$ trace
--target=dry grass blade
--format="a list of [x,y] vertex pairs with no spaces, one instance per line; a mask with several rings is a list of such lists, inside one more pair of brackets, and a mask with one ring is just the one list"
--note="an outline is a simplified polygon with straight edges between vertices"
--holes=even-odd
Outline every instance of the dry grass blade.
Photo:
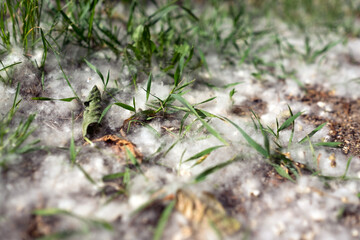
[[212,225],[223,234],[227,235],[231,235],[238,231],[241,226],[240,222],[233,218],[227,215],[227,214],[221,203],[210,193],[204,192],[198,197],[193,193],[187,190],[179,189],[176,194],[176,209],[186,217],[194,225],[195,229],[199,230],[203,227],[208,227]]

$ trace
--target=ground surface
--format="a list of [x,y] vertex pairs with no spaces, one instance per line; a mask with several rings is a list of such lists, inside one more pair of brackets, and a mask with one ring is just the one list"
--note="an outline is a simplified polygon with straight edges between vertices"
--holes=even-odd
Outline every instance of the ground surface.
[[[19,82],[18,109],[10,125],[13,130],[32,113],[36,113],[33,124],[36,128],[24,144],[40,139],[36,151],[8,153],[3,150],[0,180],[0,238],[10,239],[160,239],[230,239],[360,239],[360,135],[358,131],[360,116],[360,86],[357,81],[360,75],[360,40],[354,36],[345,36],[338,33],[326,35],[326,40],[338,43],[313,61],[304,61],[303,57],[288,55],[280,57],[275,44],[261,54],[265,62],[275,61],[274,65],[261,64],[257,61],[240,61],[241,57],[226,54],[207,47],[205,54],[207,68],[196,68],[196,63],[190,62],[191,68],[181,73],[181,84],[191,82],[183,92],[174,89],[175,67],[170,75],[161,70],[163,62],[157,59],[151,64],[152,81],[150,86],[148,70],[139,71],[135,88],[131,68],[123,55],[118,56],[107,49],[96,49],[95,53],[71,44],[62,49],[60,60],[55,53],[47,55],[43,87],[41,80],[42,71],[34,66],[34,61],[40,62],[42,51],[38,49],[28,57],[19,47],[15,47],[1,60],[4,66],[21,61],[9,71],[12,83],[0,82],[1,117],[5,117],[13,104]],[[99,109],[98,116],[110,105],[100,124],[93,123],[84,134],[83,123],[89,107],[89,93],[96,84],[101,94]],[[277,29],[269,28],[294,49],[301,51],[305,48],[302,33],[277,20]],[[107,87],[93,68],[82,59],[85,58],[104,75],[110,70]],[[275,38],[270,33],[254,44],[262,47]],[[314,35],[310,35],[314,48],[320,49],[326,44]],[[118,4],[114,9],[127,17],[129,5]],[[151,36],[158,47],[161,40]],[[8,138],[2,136],[2,146]],[[329,142],[339,142],[333,148]],[[169,103],[163,101],[173,95]],[[281,72],[280,63],[286,70]]]

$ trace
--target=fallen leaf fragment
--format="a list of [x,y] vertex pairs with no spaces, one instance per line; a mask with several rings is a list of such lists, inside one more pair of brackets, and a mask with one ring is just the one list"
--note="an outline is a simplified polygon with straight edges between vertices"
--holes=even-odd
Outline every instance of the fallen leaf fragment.
[[87,134],[91,135],[92,133],[95,129],[98,124],[101,114],[101,94],[99,90],[96,85],[95,85],[89,94],[88,98],[87,99],[84,103],[85,107],[85,109],[83,117],[82,129],[83,137],[86,137]]
[[115,152],[119,159],[119,160],[126,159],[127,157],[126,152],[126,148],[134,156],[139,164],[143,163],[142,162],[143,156],[139,150],[138,150],[134,144],[127,140],[117,137],[119,136],[113,135],[106,135],[102,137],[91,141],[94,142],[103,142],[111,147]]
[[27,232],[28,236],[32,238],[37,238],[49,235],[50,233],[51,235],[51,225],[45,221],[44,220],[43,216],[33,215],[31,217],[30,223],[28,227]]

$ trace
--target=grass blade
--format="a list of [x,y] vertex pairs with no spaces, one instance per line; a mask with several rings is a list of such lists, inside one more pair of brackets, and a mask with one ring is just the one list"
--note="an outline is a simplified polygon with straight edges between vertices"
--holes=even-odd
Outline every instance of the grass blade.
[[79,38],[79,39],[84,41],[85,43],[87,39],[83,36],[83,32],[82,29],[80,29],[77,25],[73,23],[69,17],[61,10],[60,9],[60,13],[64,19],[72,28],[75,32],[76,34]]
[[302,139],[298,142],[300,143],[303,143],[304,142],[309,138],[310,138],[320,130],[328,123],[326,122],[322,124],[317,127],[311,132]]
[[172,200],[166,207],[162,213],[158,222],[156,228],[154,232],[153,240],[160,240],[169,218],[175,206],[176,202],[175,200]]
[[106,83],[102,74],[98,68],[93,65],[85,59],[84,60],[90,68],[98,74],[104,85],[106,88]]
[[95,181],[89,174],[90,173],[87,173],[83,167],[79,164],[75,163],[75,167],[76,165],[79,169],[84,175],[89,182],[95,185],[97,185]]
[[33,211],[33,214],[41,216],[50,216],[62,214],[68,215],[72,215],[71,214],[69,211],[61,209],[55,208],[47,208],[45,209],[37,209]]
[[114,103],[114,104],[123,108],[127,110],[135,112],[135,108],[131,106],[120,102],[118,102]]
[[70,153],[70,160],[72,164],[75,164],[77,153],[75,145],[74,134],[73,127],[74,121],[74,117],[72,113],[72,134],[70,144],[70,149],[69,147]]
[[280,176],[281,176],[289,180],[294,183],[295,183],[295,180],[292,178],[290,176],[280,165],[275,164],[271,164]]
[[279,127],[277,131],[278,133],[283,130],[290,126],[295,120],[297,118],[303,113],[301,112],[299,112],[289,118]]
[[213,97],[208,99],[207,99],[201,102],[194,105],[195,106],[197,106],[211,101],[217,98],[218,97]]
[[129,17],[127,23],[126,30],[127,28],[127,32],[129,35],[132,31],[133,21],[133,16],[135,9],[137,5],[137,1],[132,1],[132,4],[131,4]]
[[171,96],[180,102],[192,112],[199,120],[208,131],[219,140],[225,144],[225,145],[229,145],[220,135],[217,131],[216,131],[207,123],[201,118],[197,112],[184,98],[177,94],[172,94]]
[[[267,155],[270,156],[270,144],[269,140],[268,133],[265,129],[261,123],[259,118],[252,109],[251,111],[252,113],[255,118],[258,122],[259,126],[260,129],[264,139],[264,144],[266,152],[267,150]],[[255,130],[257,128],[256,124],[254,122],[255,126]]]
[[172,2],[159,9],[148,18],[148,25],[151,26],[153,25],[159,20],[165,16],[170,12],[179,7],[173,3],[175,2]]
[[146,101],[147,103],[150,94],[152,79],[152,74],[151,72],[148,78],[146,93]]
[[88,28],[88,41],[90,42],[91,37],[92,33],[93,23],[95,12],[96,5],[98,2],[98,0],[93,0],[90,8],[91,13],[90,16]]
[[347,162],[346,168],[344,174],[340,177],[344,180],[345,179],[350,165],[351,161],[353,157],[350,157]]
[[250,145],[252,147],[258,152],[262,155],[267,158],[269,157],[269,154],[267,150],[265,149],[248,135],[242,128],[227,118],[224,118],[239,130],[238,131],[242,134],[245,139]]
[[182,9],[192,17],[195,21],[199,21],[199,18],[189,9],[181,5],[180,6],[181,10]]
[[224,145],[218,145],[220,146],[211,147],[204,150],[196,154],[184,161],[182,162],[186,162],[197,159],[206,155],[208,155],[213,151],[219,148],[224,147]]
[[124,148],[126,148],[126,152],[127,156],[130,160],[133,165],[138,167],[140,165],[137,160],[133,153],[126,147]]
[[71,102],[72,100],[77,99],[77,97],[73,97],[67,98],[57,99],[45,97],[33,97],[32,100],[47,101],[51,101],[55,100],[67,102]]
[[16,62],[14,63],[4,67],[1,69],[0,70],[1,71],[5,71],[5,70],[14,66],[23,63],[21,62]]
[[176,69],[176,71],[174,77],[174,86],[177,87],[181,78],[184,67],[184,57],[183,55],[180,59],[180,60]]
[[218,164],[203,171],[203,172],[196,176],[195,180],[193,181],[196,183],[200,182],[205,180],[207,176],[227,166],[235,161],[235,157],[225,162]]
[[80,100],[80,99],[76,92],[72,86],[67,76],[63,70],[62,66],[61,65],[59,61],[59,66],[66,81],[68,85],[78,100]]
[[338,147],[344,143],[341,142],[319,142],[317,143],[312,144],[315,146],[333,147]]
[[124,177],[125,173],[126,172],[120,172],[118,173],[110,174],[106,175],[101,179],[104,181],[108,181]]
[[43,45],[44,50],[41,62],[41,68],[43,68],[44,67],[47,56],[47,52],[48,52],[47,46],[44,34],[42,29],[40,29],[41,37]]
[[100,123],[103,118],[110,109],[112,106],[112,104],[109,104],[103,111],[101,114],[100,119],[99,117],[98,123]]

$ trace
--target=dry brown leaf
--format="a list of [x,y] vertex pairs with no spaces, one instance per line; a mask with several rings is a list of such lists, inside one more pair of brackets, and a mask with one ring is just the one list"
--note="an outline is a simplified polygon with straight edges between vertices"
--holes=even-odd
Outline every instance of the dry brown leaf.
[[31,218],[30,223],[28,227],[27,232],[28,236],[32,238],[37,238],[49,235],[50,233],[51,235],[51,228],[50,224],[46,223],[43,218],[42,216],[36,215],[32,215]]
[[113,135],[106,135],[102,137],[91,141],[94,142],[103,142],[111,147],[115,152],[119,159],[125,159],[126,157],[126,148],[134,155],[137,160],[137,161],[140,165],[142,162],[143,156],[139,150],[138,150],[134,144],[127,140],[117,137],[119,136]]

